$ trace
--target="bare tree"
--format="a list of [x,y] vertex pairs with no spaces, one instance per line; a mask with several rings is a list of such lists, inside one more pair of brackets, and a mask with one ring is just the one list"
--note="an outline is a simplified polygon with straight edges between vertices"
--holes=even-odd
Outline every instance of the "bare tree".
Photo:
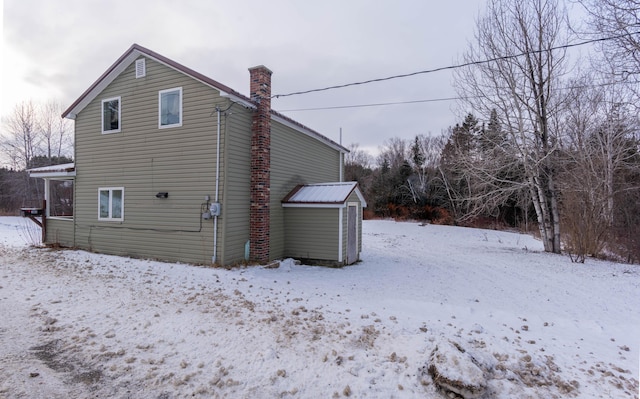
[[71,124],[69,120],[61,117],[63,109],[59,102],[50,101],[43,104],[39,107],[38,118],[38,125],[39,131],[42,137],[44,155],[49,159],[58,158],[58,159],[64,155],[68,155],[73,144],[71,138]]
[[[511,151],[497,117],[497,113],[492,112],[489,123],[480,128],[479,121],[469,113],[463,123],[451,128],[449,137],[443,151],[440,170],[445,182],[448,196],[457,221],[463,223],[471,222],[480,218],[490,218],[499,223],[508,208],[513,210],[518,207],[526,209],[527,205],[522,203],[526,196],[522,194],[526,187],[522,166],[517,156]],[[512,223],[516,222],[516,216],[512,210]]]
[[359,143],[353,143],[348,146],[349,152],[345,156],[345,161],[344,159],[345,166],[358,165],[365,169],[371,168],[372,162],[372,156],[365,151],[361,149]]
[[563,154],[566,160],[562,176],[563,208],[563,220],[567,231],[566,244],[567,250],[575,254],[582,263],[587,255],[598,256],[607,242],[612,228],[623,223],[616,223],[616,202],[628,192],[640,190],[638,182],[633,178],[627,179],[626,176],[637,176],[640,172],[637,131],[638,127],[637,115],[631,111],[628,98],[631,94],[624,86],[608,85],[590,86],[586,84],[587,77],[573,84],[569,106],[566,112],[564,146]]
[[32,167],[34,159],[45,163],[36,166],[41,166],[57,162],[62,159],[68,159],[73,152],[72,125],[68,120],[61,118],[61,107],[59,103],[51,102],[40,104],[29,101],[25,101],[15,106],[12,112],[3,120],[2,133],[0,137],[0,147],[8,160],[12,168],[20,170]]
[[[464,61],[469,63],[481,60],[494,60],[457,70],[455,82],[459,95],[472,110],[487,118],[494,108],[507,137],[509,150],[522,168],[525,184],[536,212],[539,229],[544,245],[545,251],[559,253],[561,249],[560,234],[559,196],[556,179],[557,175],[556,165],[558,132],[554,131],[552,122],[562,105],[561,86],[567,63],[564,50],[550,50],[566,42],[566,15],[557,0],[488,0],[486,14],[477,21],[475,41],[464,56]],[[496,176],[489,170],[484,175],[488,185],[495,180]],[[509,183],[507,178],[502,183]]]
[[51,102],[41,105],[28,100],[15,106],[12,112],[2,120],[2,129],[0,133],[0,150],[5,157],[4,161],[11,169],[4,172],[0,178],[0,208],[7,212],[16,212],[18,206],[33,206],[38,205],[43,187],[42,181],[38,179],[31,179],[25,169],[36,167],[68,162],[72,153],[72,131],[70,122],[61,118],[61,108],[58,104]]
[[390,169],[398,169],[406,162],[409,155],[408,152],[406,140],[398,137],[394,137],[386,140],[385,141],[380,149],[380,153],[378,156],[378,164],[382,163],[381,159],[386,159],[389,163]]
[[578,0],[589,16],[588,25],[590,29],[588,35],[600,38],[612,38],[600,43],[599,61],[608,68],[603,72],[612,73],[618,80],[631,81],[637,83],[640,79],[640,34],[640,0]]
[[0,144],[12,167],[16,169],[23,169],[27,168],[32,157],[38,153],[38,148],[40,144],[40,136],[38,133],[38,122],[37,118],[36,107],[33,102],[27,101],[16,105],[12,113],[3,121],[4,128],[2,140]]

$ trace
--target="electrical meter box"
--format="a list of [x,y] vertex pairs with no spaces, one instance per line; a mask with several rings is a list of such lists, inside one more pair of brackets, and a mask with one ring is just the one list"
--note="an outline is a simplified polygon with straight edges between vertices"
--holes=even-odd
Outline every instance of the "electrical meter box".
[[210,209],[211,216],[220,216],[221,210],[221,204],[219,203],[211,203],[209,211]]

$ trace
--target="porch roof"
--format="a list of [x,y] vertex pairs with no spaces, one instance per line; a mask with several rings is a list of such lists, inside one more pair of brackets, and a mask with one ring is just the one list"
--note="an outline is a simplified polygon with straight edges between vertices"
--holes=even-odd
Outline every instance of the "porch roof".
[[75,163],[67,163],[65,164],[61,164],[29,169],[27,171],[30,177],[43,178],[73,178],[76,176]]

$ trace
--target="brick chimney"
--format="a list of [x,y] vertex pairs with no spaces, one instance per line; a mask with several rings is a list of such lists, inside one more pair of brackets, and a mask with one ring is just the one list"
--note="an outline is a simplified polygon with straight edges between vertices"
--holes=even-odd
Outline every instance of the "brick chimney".
[[250,256],[251,260],[262,263],[267,263],[270,259],[270,140],[271,126],[270,122],[271,100],[271,70],[261,65],[249,69],[250,75],[250,97],[257,105],[257,110],[253,113],[252,126],[251,149],[250,209]]

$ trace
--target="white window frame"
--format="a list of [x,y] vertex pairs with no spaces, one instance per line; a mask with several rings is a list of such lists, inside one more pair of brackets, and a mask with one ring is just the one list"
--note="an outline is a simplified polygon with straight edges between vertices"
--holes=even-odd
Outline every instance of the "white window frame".
[[[98,190],[98,220],[105,221],[124,221],[124,207],[125,191],[124,187],[99,187]],[[121,210],[119,218],[113,218],[113,191],[122,191],[121,202]],[[109,193],[108,217],[102,217],[101,214],[100,204],[101,198],[101,192],[108,191]]]
[[[101,130],[102,134],[106,134],[117,133],[121,132],[122,124],[122,114],[121,110],[122,106],[121,96],[116,96],[118,97],[113,97],[101,100],[101,110],[100,108],[101,116]],[[105,130],[105,121],[104,119],[105,115],[104,111],[105,103],[115,100],[119,101],[118,102],[118,129]]]
[[[169,88],[171,89],[160,90],[158,96],[158,126],[160,129],[178,127],[182,126],[183,120],[183,92],[182,87]],[[163,125],[162,122],[162,95],[170,92],[174,92],[178,90],[179,96],[179,122],[176,123]]]

